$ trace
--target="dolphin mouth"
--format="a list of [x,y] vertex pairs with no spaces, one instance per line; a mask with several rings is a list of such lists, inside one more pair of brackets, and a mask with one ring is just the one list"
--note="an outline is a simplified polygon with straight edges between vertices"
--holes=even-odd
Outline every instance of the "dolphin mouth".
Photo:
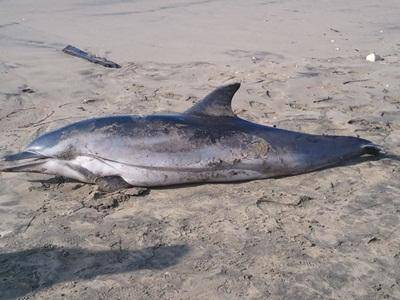
[[25,172],[38,173],[42,173],[46,174],[44,167],[43,169],[44,164],[49,160],[46,159],[38,159],[40,160],[36,160],[23,163],[19,164],[4,166],[0,166],[0,172]]
[[47,157],[41,154],[34,152],[28,151],[25,151],[14,154],[8,155],[7,155],[1,158],[1,161],[5,161],[6,162],[23,160],[28,159],[38,159],[47,158]]
[[47,162],[49,157],[47,157],[41,154],[29,151],[25,151],[14,154],[5,156],[0,159],[0,172],[43,172],[42,168],[43,164]]

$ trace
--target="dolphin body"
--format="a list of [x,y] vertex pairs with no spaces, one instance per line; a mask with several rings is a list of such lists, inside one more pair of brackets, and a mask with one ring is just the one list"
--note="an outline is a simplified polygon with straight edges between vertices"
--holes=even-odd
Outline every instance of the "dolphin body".
[[184,113],[172,115],[150,115],[146,116],[126,115],[102,117],[80,121],[42,135],[29,144],[23,152],[3,157],[6,165],[0,168],[4,172],[35,172],[63,176],[87,183],[98,184],[101,190],[109,191],[131,186],[161,186],[200,182],[231,182],[293,175],[308,172],[342,163],[365,154],[376,155],[380,153],[380,147],[367,140],[354,137],[344,136],[313,135],[274,128],[253,123],[237,117],[233,112],[231,106],[232,97],[240,86],[239,82],[219,87]]

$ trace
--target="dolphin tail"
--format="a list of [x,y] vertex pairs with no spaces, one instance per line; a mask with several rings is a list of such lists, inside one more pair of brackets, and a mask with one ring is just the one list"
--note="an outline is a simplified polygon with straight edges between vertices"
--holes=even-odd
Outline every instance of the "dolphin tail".
[[374,156],[386,155],[387,153],[381,146],[371,143],[370,143],[362,146],[360,147],[362,148],[364,153],[362,154],[366,154]]
[[396,161],[400,161],[400,155],[395,154],[387,151],[385,149],[378,145],[372,143],[370,144],[369,144],[362,146],[364,153],[365,154],[375,156],[379,156],[379,158],[386,159],[388,159]]

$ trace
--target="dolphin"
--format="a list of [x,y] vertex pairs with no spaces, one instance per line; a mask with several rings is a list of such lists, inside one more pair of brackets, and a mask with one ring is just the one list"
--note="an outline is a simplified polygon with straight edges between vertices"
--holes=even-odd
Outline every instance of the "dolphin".
[[233,83],[216,89],[199,102],[183,113],[168,115],[157,114],[144,116],[134,115],[120,115],[86,119],[44,134],[32,141],[22,152],[4,157],[1,172],[34,172],[62,176],[86,183],[97,184],[100,190],[110,191],[133,186],[144,187],[163,186],[190,183],[243,181],[295,175],[333,166],[364,155],[378,155],[383,151],[379,146],[367,140],[355,137],[306,134],[257,124],[240,118],[234,114],[230,104],[241,83]]

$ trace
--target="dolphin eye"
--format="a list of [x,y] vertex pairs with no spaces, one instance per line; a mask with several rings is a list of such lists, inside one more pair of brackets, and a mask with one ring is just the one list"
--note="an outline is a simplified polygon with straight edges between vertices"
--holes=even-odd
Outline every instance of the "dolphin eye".
[[69,145],[65,150],[60,153],[56,154],[57,158],[66,160],[70,160],[76,157],[77,151],[72,145]]

